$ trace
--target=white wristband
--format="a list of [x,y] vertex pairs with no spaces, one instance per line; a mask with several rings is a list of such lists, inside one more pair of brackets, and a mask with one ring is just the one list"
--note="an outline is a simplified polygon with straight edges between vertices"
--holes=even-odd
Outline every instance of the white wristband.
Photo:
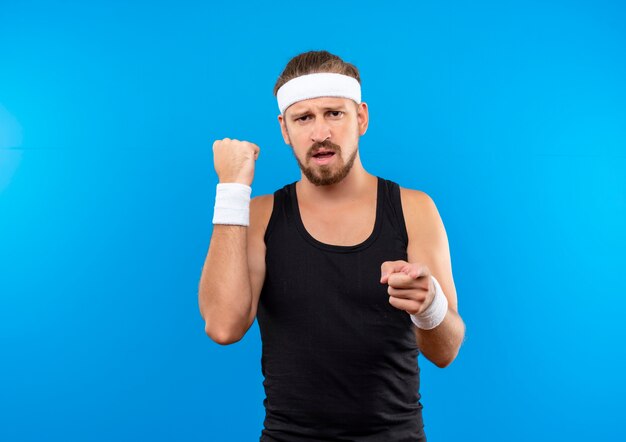
[[443,320],[448,310],[448,302],[438,281],[431,274],[431,277],[435,286],[435,295],[432,302],[426,310],[417,315],[410,315],[412,321],[419,329],[429,330],[438,326]]
[[217,183],[213,220],[213,224],[221,224],[249,226],[249,210],[251,190],[251,186],[240,183]]

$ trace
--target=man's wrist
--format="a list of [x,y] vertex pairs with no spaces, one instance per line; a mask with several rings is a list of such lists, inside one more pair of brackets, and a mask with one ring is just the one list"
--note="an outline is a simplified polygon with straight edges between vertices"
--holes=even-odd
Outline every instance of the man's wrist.
[[230,182],[232,183],[218,183],[216,189],[216,194],[213,220],[213,224],[220,224],[249,226],[249,210],[251,190],[251,186],[240,183]]
[[432,280],[435,287],[435,294],[431,303],[424,311],[417,315],[410,315],[412,322],[419,328],[425,330],[430,330],[438,326],[444,319],[448,310],[448,301],[439,283],[433,275],[431,275]]

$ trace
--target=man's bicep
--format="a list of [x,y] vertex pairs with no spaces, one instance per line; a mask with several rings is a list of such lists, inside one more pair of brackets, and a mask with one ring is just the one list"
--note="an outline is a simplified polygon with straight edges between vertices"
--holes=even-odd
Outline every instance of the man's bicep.
[[273,195],[263,195],[252,199],[250,207],[250,224],[248,234],[247,252],[252,300],[250,315],[247,330],[251,326],[255,319],[261,292],[264,283],[266,271],[265,254],[266,256],[266,247],[264,239],[265,231],[270,218],[273,204]]
[[264,282],[266,269],[265,262],[265,246],[255,245],[250,244],[248,247],[248,262],[250,277],[250,281],[252,296],[250,316],[248,320],[248,328],[251,326],[255,319],[261,292]]
[[425,264],[429,269],[432,275],[436,278],[448,300],[449,307],[457,312],[458,304],[456,289],[453,278],[451,260],[448,239],[444,224],[437,208],[432,198],[425,192],[407,189],[403,189],[402,196],[402,203],[409,240],[407,252],[409,262],[417,262]]

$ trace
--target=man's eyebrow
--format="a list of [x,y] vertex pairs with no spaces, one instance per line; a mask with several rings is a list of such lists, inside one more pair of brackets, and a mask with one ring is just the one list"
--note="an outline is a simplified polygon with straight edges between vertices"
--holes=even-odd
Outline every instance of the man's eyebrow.
[[[323,107],[321,108],[325,111],[332,110],[345,111],[346,109],[345,105],[341,104],[340,105]],[[307,114],[311,112],[310,109],[306,109],[299,112],[292,114],[292,118],[296,119]]]
[[322,108],[325,110],[338,110],[345,111],[346,109],[345,105],[341,104],[342,105],[331,106]]
[[310,112],[309,111],[308,109],[295,113],[293,113],[291,117],[295,119],[296,119]]

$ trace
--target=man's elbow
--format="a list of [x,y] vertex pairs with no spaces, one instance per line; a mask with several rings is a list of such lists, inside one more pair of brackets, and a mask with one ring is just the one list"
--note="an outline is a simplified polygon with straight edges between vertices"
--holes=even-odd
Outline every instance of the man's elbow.
[[460,348],[460,346],[443,353],[439,354],[431,359],[431,360],[437,367],[442,368],[446,368],[455,360],[458,355]]
[[445,368],[449,366],[454,360],[456,357],[456,355],[452,356],[451,356],[443,358],[439,358],[433,361],[433,362],[437,367],[441,368]]
[[238,335],[228,332],[220,330],[215,331],[209,329],[208,325],[205,325],[205,332],[209,338],[218,344],[224,346],[228,345],[233,344],[241,340],[243,336]]
[[461,320],[461,326],[458,334],[450,341],[449,341],[445,351],[438,354],[431,360],[437,367],[441,368],[445,368],[449,366],[457,357],[465,337],[465,325]]

